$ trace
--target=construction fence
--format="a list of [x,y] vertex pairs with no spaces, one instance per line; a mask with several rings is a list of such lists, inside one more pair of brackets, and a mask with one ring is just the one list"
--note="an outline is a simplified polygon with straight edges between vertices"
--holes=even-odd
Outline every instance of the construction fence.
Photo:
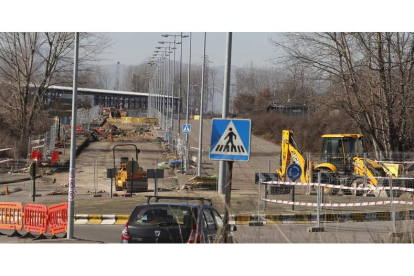
[[[24,207],[21,203],[5,202],[0,202],[0,230],[10,230],[15,231],[8,237],[14,237],[38,239],[47,239],[45,235],[49,231],[52,239],[57,239],[56,234],[67,233],[67,223],[68,203],[62,203],[48,207],[45,205],[26,203]],[[25,230],[26,234],[22,235],[17,231]],[[40,236],[34,236],[33,233],[38,233]],[[0,232],[0,236],[5,234]]]
[[[352,222],[371,222],[380,223],[383,230],[384,223],[388,222],[388,230],[394,233],[410,231],[414,233],[413,223],[414,217],[414,178],[413,173],[414,153],[398,153],[386,154],[368,153],[359,157],[347,160],[321,154],[305,154],[306,160],[305,173],[291,180],[287,175],[284,180],[276,173],[264,170],[256,176],[259,192],[257,218],[270,223],[280,220],[286,222],[306,222],[314,225],[318,228],[327,223]],[[338,171],[329,170],[323,166],[318,168],[318,164],[334,164]],[[292,216],[281,216],[282,212]],[[277,215],[273,210],[278,209]]]

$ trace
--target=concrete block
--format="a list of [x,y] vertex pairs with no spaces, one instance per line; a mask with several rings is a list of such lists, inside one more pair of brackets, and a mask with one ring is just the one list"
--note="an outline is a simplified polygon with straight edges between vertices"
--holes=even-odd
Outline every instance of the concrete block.
[[308,230],[308,232],[324,232],[324,227],[309,227]]
[[264,222],[262,221],[250,221],[249,224],[249,226],[263,226],[264,224]]

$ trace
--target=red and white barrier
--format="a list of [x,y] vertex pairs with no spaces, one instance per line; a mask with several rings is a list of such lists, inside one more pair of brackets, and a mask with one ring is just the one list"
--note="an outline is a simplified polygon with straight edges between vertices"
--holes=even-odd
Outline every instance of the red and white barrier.
[[[273,185],[279,185],[300,186],[309,186],[324,187],[337,189],[356,190],[364,190],[369,191],[380,190],[392,190],[399,191],[414,192],[414,188],[396,187],[383,186],[379,187],[353,187],[342,185],[338,185],[322,183],[307,183],[297,182],[275,181],[269,181],[267,182],[262,182],[262,184]],[[397,178],[400,179],[414,179],[412,178]]]
[[[414,202],[406,201],[399,201],[393,200],[395,201],[383,201],[369,202],[347,203],[321,203],[320,206],[323,207],[358,207],[371,206],[386,205],[393,204],[410,205],[414,205]],[[267,202],[271,202],[279,204],[292,205],[298,206],[313,207],[317,207],[318,205],[317,203],[307,202],[296,202],[284,200],[267,199],[262,197],[262,200]]]

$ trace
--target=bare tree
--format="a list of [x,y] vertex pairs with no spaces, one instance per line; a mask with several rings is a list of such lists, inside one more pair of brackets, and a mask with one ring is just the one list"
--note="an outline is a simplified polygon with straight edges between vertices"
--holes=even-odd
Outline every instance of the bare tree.
[[376,151],[383,151],[387,152],[413,149],[413,132],[414,128],[413,111],[413,80],[414,50],[414,38],[413,33],[291,33],[285,35],[286,41],[282,42],[272,41],[273,45],[283,48],[287,54],[285,60],[299,62],[314,69],[320,79],[326,80],[329,84],[329,92],[326,96],[326,103],[333,108],[341,108],[351,117],[361,130],[368,134]]
[[149,65],[146,63],[144,63],[137,66],[130,66],[128,67],[124,77],[123,83],[124,89],[128,91],[141,92],[147,92],[148,90],[148,80],[147,73],[149,69]]
[[[0,93],[2,116],[12,130],[18,133],[21,141],[32,133],[34,124],[43,108],[43,100],[49,85],[71,83],[73,63],[74,33],[23,33],[0,33],[0,79],[3,83]],[[105,35],[82,33],[80,37],[80,69],[95,61],[99,55],[111,43]]]
[[113,77],[107,67],[101,66],[96,66],[94,72],[95,80],[95,84],[97,88],[102,89],[110,89],[113,78]]

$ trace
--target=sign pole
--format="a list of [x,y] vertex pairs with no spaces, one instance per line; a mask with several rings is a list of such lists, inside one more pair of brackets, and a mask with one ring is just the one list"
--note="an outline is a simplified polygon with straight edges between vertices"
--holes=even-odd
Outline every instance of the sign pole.
[[[225,63],[224,84],[223,97],[222,118],[224,119],[228,117],[229,109],[230,86],[231,64],[232,42],[232,31],[227,34],[227,41],[226,50]],[[218,194],[225,194],[225,188],[226,170],[225,161],[219,161],[219,167],[218,190]]]
[[110,189],[110,197],[112,200],[113,196],[113,179],[111,176],[111,182],[110,186],[111,184]]
[[79,47],[79,32],[75,32],[75,44],[74,63],[73,84],[72,107],[72,113],[71,136],[70,157],[69,180],[68,203],[68,218],[67,239],[73,239],[74,227],[74,210],[75,188],[75,181],[76,159],[76,136],[77,98],[78,67]]
[[154,196],[158,196],[158,190],[157,175],[157,160],[155,160],[155,166],[154,181]]
[[36,168],[37,164],[34,162],[33,162],[30,168],[30,173],[33,180],[33,190],[32,192],[33,202],[35,202],[36,188]]
[[233,165],[233,161],[227,161],[226,163],[228,167],[228,172],[227,179],[225,187],[225,204],[224,223],[224,236],[223,238],[225,243],[229,243],[231,242],[229,238],[230,226],[229,228],[230,205],[231,195],[232,177]]
[[[292,188],[292,202],[295,202],[295,184]],[[295,205],[293,203],[292,205],[292,211],[296,210],[295,209]],[[296,181],[295,182],[296,184]]]

